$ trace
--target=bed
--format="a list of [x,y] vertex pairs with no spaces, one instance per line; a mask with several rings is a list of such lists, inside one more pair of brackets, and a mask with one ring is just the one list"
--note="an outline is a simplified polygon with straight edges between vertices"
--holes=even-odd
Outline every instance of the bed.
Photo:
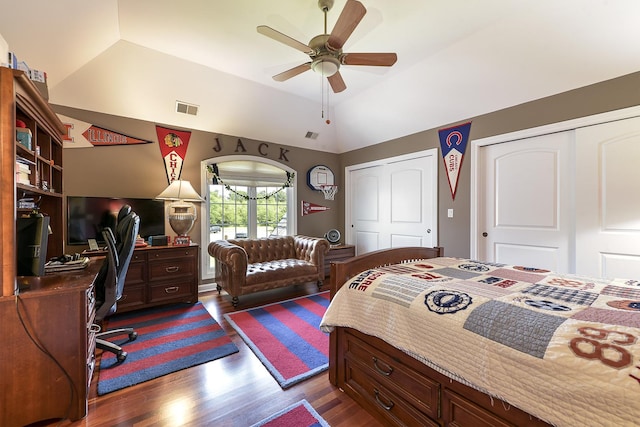
[[334,262],[331,267],[331,301],[320,327],[331,334],[329,377],[331,382],[342,389],[387,425],[468,426],[627,426],[640,424],[640,280],[611,280],[556,274],[550,271],[523,266],[498,264],[443,256],[442,248],[398,248],[368,253],[345,261]]

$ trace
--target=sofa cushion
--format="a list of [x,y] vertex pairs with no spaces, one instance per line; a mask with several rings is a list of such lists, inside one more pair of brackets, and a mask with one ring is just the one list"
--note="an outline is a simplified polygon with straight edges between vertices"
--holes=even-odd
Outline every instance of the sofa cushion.
[[310,275],[317,275],[317,267],[312,263],[304,260],[296,259],[283,259],[270,261],[254,263],[247,266],[246,281],[247,286],[253,285],[264,282],[272,282],[281,281],[288,278]]
[[297,258],[295,242],[293,236],[279,236],[275,238],[241,239],[229,239],[228,242],[242,247],[246,251],[249,264],[266,262],[274,260],[283,260],[291,258]]

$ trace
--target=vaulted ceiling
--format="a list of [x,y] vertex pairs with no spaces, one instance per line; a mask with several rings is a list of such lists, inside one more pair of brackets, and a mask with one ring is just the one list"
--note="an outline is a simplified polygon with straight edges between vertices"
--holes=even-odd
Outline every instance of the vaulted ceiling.
[[[324,30],[324,17],[315,0],[180,0],[31,0],[27,2],[0,0],[0,34],[20,60],[47,73],[51,103],[138,119],[181,128],[201,130],[332,152],[343,152],[379,143],[640,70],[640,3],[636,0],[379,0],[360,0],[368,11],[344,46],[345,52],[396,52],[399,58],[393,67],[342,66],[340,71],[348,89],[335,95],[322,77],[311,70],[283,82],[273,81],[272,76],[309,60],[304,53],[257,33],[257,25],[269,26],[305,44]],[[347,0],[337,0],[328,14],[327,28],[330,33]],[[199,106],[198,116],[176,113],[176,100]],[[318,133],[317,139],[305,139],[307,132]]]

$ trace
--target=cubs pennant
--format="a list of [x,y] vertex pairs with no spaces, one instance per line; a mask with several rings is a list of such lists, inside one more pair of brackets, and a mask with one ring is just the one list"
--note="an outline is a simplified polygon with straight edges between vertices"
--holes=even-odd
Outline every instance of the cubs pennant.
[[439,130],[439,135],[445,169],[446,169],[452,197],[454,200],[456,192],[458,180],[467,143],[470,130],[471,122],[470,122],[453,127]]
[[180,178],[182,168],[188,145],[191,132],[185,131],[178,131],[156,126],[156,130],[161,153],[165,164],[165,168],[169,185]]

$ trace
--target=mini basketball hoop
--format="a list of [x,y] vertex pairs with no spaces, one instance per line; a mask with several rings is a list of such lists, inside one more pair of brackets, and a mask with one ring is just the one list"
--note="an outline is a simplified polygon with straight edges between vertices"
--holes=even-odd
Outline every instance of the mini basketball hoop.
[[320,187],[325,197],[325,200],[334,200],[334,197],[338,190],[338,186],[336,185],[321,185]]

